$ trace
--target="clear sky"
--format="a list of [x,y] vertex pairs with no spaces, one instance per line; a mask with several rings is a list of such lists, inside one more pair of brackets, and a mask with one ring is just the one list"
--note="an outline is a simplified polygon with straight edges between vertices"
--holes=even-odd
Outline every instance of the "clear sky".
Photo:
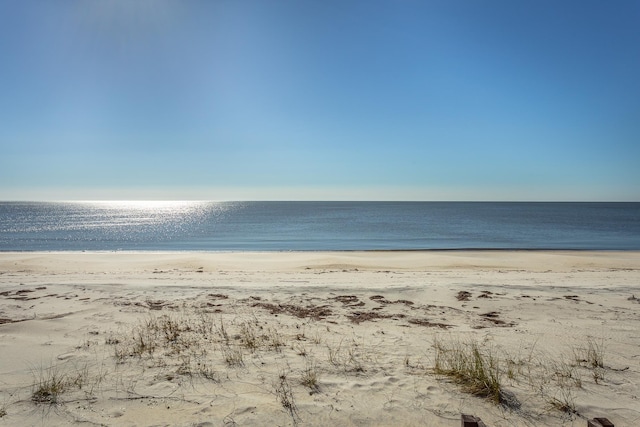
[[640,1],[542,0],[443,0],[439,1],[259,0],[0,0],[0,200],[115,199],[516,200],[640,200]]

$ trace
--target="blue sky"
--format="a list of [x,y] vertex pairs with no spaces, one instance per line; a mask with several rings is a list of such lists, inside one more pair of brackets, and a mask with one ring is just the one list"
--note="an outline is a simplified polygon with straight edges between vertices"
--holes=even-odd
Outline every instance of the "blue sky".
[[489,0],[393,1],[93,0],[2,0],[0,6],[0,200],[114,199],[519,200],[640,200],[640,1]]

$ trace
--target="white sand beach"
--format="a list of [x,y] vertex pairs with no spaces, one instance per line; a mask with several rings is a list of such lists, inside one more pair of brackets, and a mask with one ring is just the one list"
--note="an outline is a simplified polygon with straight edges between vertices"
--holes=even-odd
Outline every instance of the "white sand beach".
[[[640,252],[418,251],[414,252],[139,253],[113,252],[69,253],[0,253],[0,426],[78,425],[83,426],[289,426],[460,426],[460,413],[477,415],[489,426],[585,426],[591,417],[607,417],[617,426],[640,426]],[[480,363],[493,381],[484,390],[474,378],[465,376],[460,364],[467,356]]]

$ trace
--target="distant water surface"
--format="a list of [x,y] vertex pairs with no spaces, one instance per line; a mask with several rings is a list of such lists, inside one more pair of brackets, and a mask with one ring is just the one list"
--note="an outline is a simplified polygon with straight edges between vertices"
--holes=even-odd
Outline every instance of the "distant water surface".
[[0,251],[52,251],[109,250],[176,251],[285,251],[464,249],[529,249],[640,250],[640,203],[505,203],[465,202],[0,202]]

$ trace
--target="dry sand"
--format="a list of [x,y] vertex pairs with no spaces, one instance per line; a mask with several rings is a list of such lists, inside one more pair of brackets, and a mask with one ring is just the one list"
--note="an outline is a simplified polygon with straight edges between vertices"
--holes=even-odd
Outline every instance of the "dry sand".
[[[0,253],[0,425],[121,425],[220,426],[224,425],[393,426],[460,426],[460,413],[479,415],[488,426],[586,425],[586,418],[607,417],[617,426],[640,426],[640,299],[640,252],[452,252],[224,253]],[[502,404],[470,393],[466,386],[433,368],[448,355],[472,354],[473,345],[499,376]]]

